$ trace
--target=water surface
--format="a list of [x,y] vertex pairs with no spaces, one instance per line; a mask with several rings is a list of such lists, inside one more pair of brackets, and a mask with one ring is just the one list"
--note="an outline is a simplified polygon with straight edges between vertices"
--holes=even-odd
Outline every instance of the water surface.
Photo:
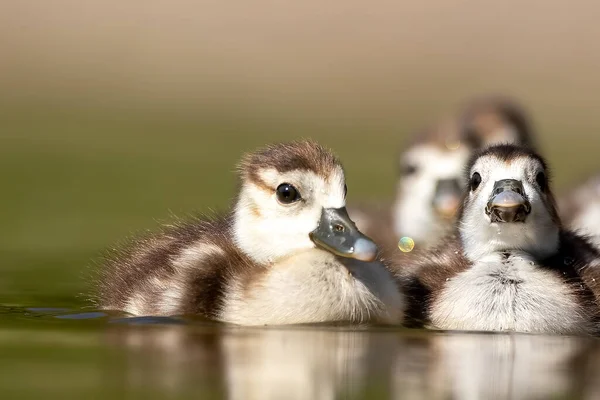
[[125,397],[129,398],[266,399],[552,399],[600,399],[600,342],[593,338],[512,334],[484,334],[450,333],[375,327],[316,326],[249,328],[228,326],[204,321],[179,318],[130,318],[87,310],[83,312],[66,309],[3,307],[0,317],[11,327],[0,330],[0,390],[5,398],[92,398]]

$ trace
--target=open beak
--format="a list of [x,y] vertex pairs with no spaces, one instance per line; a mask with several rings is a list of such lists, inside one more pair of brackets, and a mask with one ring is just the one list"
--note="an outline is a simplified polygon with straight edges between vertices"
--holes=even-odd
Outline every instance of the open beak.
[[505,223],[524,222],[531,211],[531,205],[527,198],[521,181],[511,179],[507,179],[496,182],[491,196],[486,207],[486,213],[490,218],[492,222]]
[[461,197],[462,193],[459,181],[456,179],[444,179],[437,182],[436,188],[432,204],[433,208],[437,215],[443,218],[449,219],[454,217],[461,202]]
[[359,231],[354,223],[349,217],[345,207],[336,209],[330,208],[323,208],[319,223],[316,229],[309,234],[310,239],[319,247],[339,256],[365,261],[374,261],[377,254],[377,247],[373,241]]

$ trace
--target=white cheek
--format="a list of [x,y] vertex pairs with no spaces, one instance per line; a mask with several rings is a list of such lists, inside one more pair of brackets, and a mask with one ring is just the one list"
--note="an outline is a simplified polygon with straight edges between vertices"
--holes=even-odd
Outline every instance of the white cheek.
[[[485,209],[489,200],[489,199],[486,193],[491,193],[491,187],[489,191],[486,186],[480,193],[476,192],[469,194],[473,198],[470,208],[469,206],[470,214],[475,217],[480,216],[486,216]],[[485,222],[489,222],[489,219]]]
[[437,162],[434,163],[435,167],[435,173],[438,179],[457,179],[462,180],[464,169],[469,157],[470,152],[465,149],[459,149],[449,153],[445,152],[441,152],[437,158]]
[[[455,179],[462,181],[464,168],[470,153],[467,149],[462,148],[452,151],[441,150],[437,148],[428,146],[412,152],[409,158],[414,160],[413,164],[418,166],[418,172],[414,175],[402,180],[401,183],[404,188],[409,188],[415,186],[422,191],[432,196],[438,181],[450,179]],[[422,197],[425,196],[418,194]]]
[[400,196],[402,201],[420,204],[420,207],[425,207],[430,205],[424,203],[428,200],[432,200],[437,182],[437,178],[431,174],[424,173],[420,173],[410,177],[402,179],[399,183],[400,191]]
[[345,177],[343,172],[340,168],[332,173],[327,180],[320,178],[315,181],[318,183],[314,195],[314,201],[323,208],[336,208],[334,209],[345,207],[346,202],[345,195]]
[[309,235],[318,225],[323,208],[340,208],[345,206],[344,191],[345,181],[341,168],[326,179],[309,171],[291,171],[283,174],[273,170],[262,171],[260,175],[266,186],[275,188],[280,184],[285,182],[294,185],[299,191],[302,199],[295,203],[287,205],[279,203],[275,193],[249,183],[242,189],[236,210],[235,231],[236,243],[251,257],[261,263],[271,262],[299,251],[315,247]]
[[302,249],[313,248],[314,244],[310,240],[309,233],[316,228],[318,221],[318,212],[310,208],[300,210],[297,205],[283,206],[278,203],[275,197],[264,190],[249,185],[241,191],[240,200],[236,206],[234,226],[234,235],[236,244],[250,257],[261,264],[272,262],[280,258]]

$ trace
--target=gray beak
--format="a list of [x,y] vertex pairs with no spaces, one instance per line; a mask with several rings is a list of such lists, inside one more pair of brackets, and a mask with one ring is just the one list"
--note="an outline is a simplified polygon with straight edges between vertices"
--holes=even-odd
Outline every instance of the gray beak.
[[341,257],[353,258],[359,260],[368,262],[375,260],[377,252],[377,247],[374,242],[359,231],[348,215],[345,207],[337,209],[329,208],[322,210],[321,218],[316,229],[309,234],[310,239],[319,247]]
[[526,195],[521,181],[510,179],[496,181],[493,191],[486,208],[486,213],[490,218],[492,222],[507,223],[520,222],[524,222],[531,211],[531,205]]
[[441,217],[451,219],[456,213],[461,202],[462,191],[460,185],[459,179],[442,179],[437,182],[434,197],[432,202],[433,210]]

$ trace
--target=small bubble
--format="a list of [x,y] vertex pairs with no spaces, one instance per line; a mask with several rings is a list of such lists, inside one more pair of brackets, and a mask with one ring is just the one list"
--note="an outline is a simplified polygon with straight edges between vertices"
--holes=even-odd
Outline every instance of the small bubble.
[[415,243],[413,239],[409,237],[402,237],[399,242],[398,244],[398,248],[403,252],[411,252],[414,248],[415,247]]

